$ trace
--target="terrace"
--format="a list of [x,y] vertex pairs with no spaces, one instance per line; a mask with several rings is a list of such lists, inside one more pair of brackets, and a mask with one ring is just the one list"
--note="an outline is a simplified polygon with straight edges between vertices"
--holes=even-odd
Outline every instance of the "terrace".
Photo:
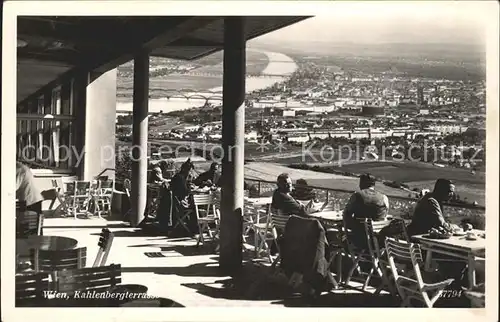
[[[114,136],[116,105],[116,65],[134,58],[134,76],[133,145],[140,148],[133,151],[134,159],[131,169],[130,223],[123,221],[123,211],[115,221],[113,216],[101,218],[95,216],[85,220],[51,217],[48,212],[43,225],[43,235],[71,238],[87,250],[85,258],[93,258],[99,254],[97,243],[102,228],[108,228],[115,238],[107,262],[121,265],[121,280],[123,284],[139,284],[147,287],[147,293],[164,299],[159,306],[277,306],[355,306],[366,305],[368,297],[377,306],[396,306],[400,304],[392,296],[368,294],[341,288],[312,303],[296,295],[281,275],[273,273],[269,262],[255,261],[250,254],[254,252],[255,239],[241,244],[243,232],[241,222],[244,211],[244,112],[245,86],[245,42],[249,39],[296,22],[306,17],[184,17],[120,18],[18,17],[18,91],[17,122],[18,160],[23,161],[25,147],[34,147],[32,165],[42,169],[34,171],[41,189],[50,188],[51,180],[68,178],[90,182],[104,170],[115,168],[115,158],[103,158],[103,147],[115,147]],[[171,58],[194,59],[224,48],[223,129],[222,138],[225,155],[222,170],[227,179],[221,189],[219,250],[216,256],[209,245],[198,248],[193,238],[176,239],[137,228],[143,221],[148,200],[147,185],[147,164],[149,57],[155,55]],[[351,191],[334,191],[320,188],[322,200],[344,202]],[[395,198],[393,217],[404,217],[410,208],[412,200]],[[116,34],[130,35],[129,30],[145,30],[141,36],[123,41],[117,40]],[[273,189],[273,183],[258,181],[258,197]],[[71,147],[75,155],[69,158],[58,153],[62,146]],[[120,194],[120,186],[113,186],[113,194]],[[108,176],[115,184],[113,170]]]

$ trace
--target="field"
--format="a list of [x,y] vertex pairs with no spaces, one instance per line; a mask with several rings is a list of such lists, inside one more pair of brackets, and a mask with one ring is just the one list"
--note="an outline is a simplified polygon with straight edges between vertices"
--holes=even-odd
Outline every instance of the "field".
[[363,162],[365,163],[350,164],[332,168],[336,170],[357,173],[368,172],[375,176],[386,180],[402,182],[407,184],[412,188],[426,188],[432,190],[435,180],[439,178],[445,178],[453,180],[456,184],[456,193],[463,199],[467,198],[468,201],[476,201],[481,205],[485,205],[485,173],[479,172],[473,174],[468,170],[449,167],[443,168],[437,167],[430,164],[415,162]]

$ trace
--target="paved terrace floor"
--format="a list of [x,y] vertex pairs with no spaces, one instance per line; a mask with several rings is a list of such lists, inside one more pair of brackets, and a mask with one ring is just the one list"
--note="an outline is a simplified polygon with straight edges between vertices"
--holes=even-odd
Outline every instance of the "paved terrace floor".
[[92,265],[98,250],[97,243],[101,229],[106,227],[116,235],[106,264],[122,264],[122,284],[140,284],[148,287],[148,295],[167,298],[185,307],[340,307],[385,307],[400,306],[388,295],[376,296],[354,290],[340,290],[323,294],[320,298],[312,302],[287,287],[287,280],[271,275],[269,265],[245,260],[244,269],[245,281],[236,281],[227,276],[220,275],[218,267],[218,256],[213,253],[213,248],[208,246],[195,247],[196,241],[190,238],[169,239],[164,236],[152,233],[148,234],[123,222],[96,218],[88,219],[58,218],[46,218],[44,224],[44,235],[62,236],[77,239],[79,246],[87,246],[87,267]]

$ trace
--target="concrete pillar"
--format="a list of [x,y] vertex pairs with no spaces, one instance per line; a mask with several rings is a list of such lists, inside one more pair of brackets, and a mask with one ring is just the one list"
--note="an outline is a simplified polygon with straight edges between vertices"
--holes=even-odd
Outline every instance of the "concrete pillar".
[[[74,142],[74,135],[70,131],[71,127],[69,122],[61,122],[61,135],[60,146],[65,147],[61,151],[60,158],[66,162],[64,162],[70,169],[71,164],[68,158],[71,154],[69,149]],[[67,82],[61,85],[61,114],[66,115],[74,115],[72,110],[71,97],[71,93],[72,89],[71,82]]]
[[89,78],[90,82],[87,87],[86,116],[85,163],[84,180],[93,180],[97,175],[101,174],[114,180],[115,171],[109,170],[102,172],[107,169],[115,169],[115,147],[116,143],[115,139],[116,117],[116,102],[117,70],[113,69],[103,74],[100,74],[96,77]]
[[227,17],[224,22],[224,58],[223,63],[224,69],[223,82],[222,143],[224,154],[222,165],[223,178],[221,210],[220,255],[220,267],[224,273],[234,275],[240,270],[242,263],[242,218],[244,191],[244,111],[245,89],[246,59],[246,43],[244,29],[244,17]]
[[132,226],[137,227],[143,220],[147,197],[147,167],[148,163],[147,158],[148,126],[148,109],[149,87],[149,53],[140,53],[134,59],[134,76],[133,99],[133,129],[132,144],[133,146],[132,153],[131,198],[131,222]]
[[76,75],[72,83],[72,93],[71,97],[72,109],[74,111],[75,119],[73,128],[74,146],[74,151],[72,151],[72,158],[71,162],[75,170],[76,176],[80,179],[84,178],[85,143],[86,131],[86,107],[87,93],[86,89],[89,80],[87,72],[83,72]]

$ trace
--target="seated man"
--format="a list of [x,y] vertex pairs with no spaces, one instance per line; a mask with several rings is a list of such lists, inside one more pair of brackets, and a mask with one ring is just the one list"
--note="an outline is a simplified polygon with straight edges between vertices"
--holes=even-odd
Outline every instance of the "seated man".
[[278,176],[277,181],[278,188],[274,192],[272,198],[272,202],[271,207],[277,210],[284,215],[295,215],[303,217],[307,217],[307,212],[306,207],[292,197],[289,193],[292,191],[293,187],[292,181],[288,174],[284,173]]
[[36,187],[34,181],[34,177],[29,167],[19,162],[16,162],[16,197],[20,202],[24,202],[27,210],[36,212],[40,214],[42,211],[42,202],[44,198]]
[[[443,214],[443,203],[451,199],[455,190],[455,186],[451,180],[443,179],[438,179],[435,184],[433,191],[424,195],[417,203],[415,207],[411,223],[407,228],[408,233],[410,236],[428,233],[431,228],[441,229],[450,232],[459,227],[445,221]],[[460,283],[464,276],[466,264],[459,261],[455,261],[454,257],[438,254],[432,254],[433,259],[437,261],[439,266],[439,272],[446,277],[453,277],[456,283]]]
[[220,186],[220,177],[221,177],[219,169],[219,165],[217,162],[213,162],[211,165],[209,170],[199,175],[193,182],[196,186],[201,187],[202,187],[209,186],[207,187],[216,186]]
[[431,193],[427,193],[419,200],[415,206],[411,224],[408,227],[408,233],[410,236],[428,233],[430,229],[434,228],[438,229],[442,228],[448,231],[452,231],[453,226],[444,219],[443,212],[443,203],[451,199],[455,191],[455,187],[451,180],[444,179],[438,179],[435,184],[434,189]]
[[389,207],[389,202],[387,196],[375,190],[375,184],[376,180],[371,174],[361,174],[359,184],[360,190],[352,194],[343,212],[343,218],[347,227],[351,229],[353,238],[352,242],[358,247],[365,248],[366,244],[366,236],[364,226],[360,223],[359,219],[371,219],[375,221],[385,220]]

